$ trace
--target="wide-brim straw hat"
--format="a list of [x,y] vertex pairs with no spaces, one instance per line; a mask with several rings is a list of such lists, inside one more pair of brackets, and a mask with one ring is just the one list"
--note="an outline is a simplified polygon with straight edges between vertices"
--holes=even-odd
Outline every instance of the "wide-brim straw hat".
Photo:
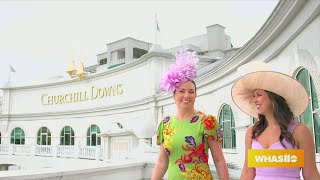
[[266,63],[254,61],[246,64],[238,68],[239,72],[246,75],[244,75],[234,84],[231,91],[231,95],[234,102],[238,107],[240,109],[247,114],[252,117],[258,118],[256,106],[253,102],[253,94],[256,89],[261,89],[269,91],[282,96],[285,100],[294,116],[297,117],[305,111],[308,106],[309,98],[307,93],[303,85],[293,78],[285,74],[279,72],[273,71],[270,65]]

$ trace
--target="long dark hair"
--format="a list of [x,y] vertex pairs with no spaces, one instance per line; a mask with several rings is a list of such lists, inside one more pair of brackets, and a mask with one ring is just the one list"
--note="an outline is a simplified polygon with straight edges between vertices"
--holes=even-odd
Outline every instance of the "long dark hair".
[[[295,141],[292,135],[292,133],[288,132],[288,127],[291,121],[293,120],[294,116],[286,102],[284,98],[272,92],[268,91],[265,90],[268,96],[271,100],[273,102],[273,106],[274,110],[273,115],[278,122],[280,126],[281,133],[279,139],[281,144],[284,148],[288,148],[283,144],[283,138],[291,143],[294,148],[295,145]],[[253,127],[252,136],[253,139],[255,139],[262,134],[262,133],[266,128],[268,125],[267,121],[265,116],[261,114],[258,115],[259,121],[257,121]]]
[[[190,81],[194,84],[195,89],[195,93],[196,93],[197,87],[195,82],[193,81],[195,80],[187,80]],[[174,95],[176,91],[176,88],[173,93]]]

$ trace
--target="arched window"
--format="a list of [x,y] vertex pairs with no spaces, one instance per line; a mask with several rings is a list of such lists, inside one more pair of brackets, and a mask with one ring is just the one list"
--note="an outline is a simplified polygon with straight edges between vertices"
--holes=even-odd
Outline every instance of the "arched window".
[[11,133],[10,143],[13,144],[21,145],[25,144],[25,134],[23,130],[19,127],[18,127],[14,129],[13,129]]
[[60,144],[63,145],[74,145],[74,135],[75,137],[73,129],[69,126],[65,126],[61,132],[60,139]]
[[46,127],[41,127],[38,132],[37,135],[37,144],[40,145],[51,145],[51,134],[48,128]]
[[235,149],[236,147],[236,136],[234,126],[235,128],[234,116],[232,112],[231,108],[229,105],[225,104],[222,108],[219,114],[219,123],[222,127],[223,133],[223,142],[222,147],[228,149]]
[[87,146],[92,146],[101,145],[101,137],[97,137],[97,134],[101,133],[100,132],[100,130],[98,126],[96,125],[92,125],[88,128],[87,133]]
[[315,87],[313,80],[308,71],[309,70],[302,68],[297,75],[296,79],[305,87],[308,93],[310,99],[309,104],[307,108],[304,113],[299,116],[299,121],[309,127],[314,136],[315,144],[317,153],[320,153],[320,130],[319,132],[320,126],[320,119],[319,115],[314,111],[319,108],[319,103]]

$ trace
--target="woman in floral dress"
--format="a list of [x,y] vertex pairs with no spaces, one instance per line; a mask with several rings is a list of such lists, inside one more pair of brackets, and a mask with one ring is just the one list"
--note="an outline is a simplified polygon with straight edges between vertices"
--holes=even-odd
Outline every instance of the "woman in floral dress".
[[225,160],[222,152],[221,143],[221,131],[218,131],[219,125],[215,117],[211,115],[206,115],[193,109],[196,97],[196,86],[193,80],[195,77],[195,66],[198,60],[195,54],[187,51],[180,51],[176,56],[176,64],[171,66],[169,70],[160,81],[160,89],[167,92],[173,91],[173,98],[176,104],[177,110],[176,114],[172,117],[168,116],[163,119],[158,126],[157,137],[157,144],[160,145],[160,149],[157,162],[154,169],[152,180],[158,180],[162,179],[168,168],[168,176],[169,180],[192,179],[201,179],[208,180],[213,179],[208,163],[208,151],[209,147],[220,179],[229,179],[229,175]]

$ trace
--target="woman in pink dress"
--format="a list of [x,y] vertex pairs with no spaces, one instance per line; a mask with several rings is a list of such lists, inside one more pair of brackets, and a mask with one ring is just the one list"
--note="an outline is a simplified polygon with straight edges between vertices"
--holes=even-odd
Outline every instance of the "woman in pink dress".
[[[308,94],[302,85],[294,79],[284,74],[278,72],[272,71],[268,64],[261,62],[251,62],[239,68],[239,70],[246,73],[236,82],[232,88],[232,98],[236,105],[245,113],[252,117],[258,118],[258,121],[247,129],[245,139],[245,161],[241,176],[241,180],[261,180],[265,179],[290,180],[300,179],[300,173],[301,169],[304,180],[320,180],[319,172],[317,169],[315,159],[315,147],[312,134],[308,127],[301,123],[294,121],[294,119],[304,112],[308,105],[309,101]],[[275,149],[300,149],[304,150],[304,167],[288,168],[248,168],[248,149],[266,150]]]

